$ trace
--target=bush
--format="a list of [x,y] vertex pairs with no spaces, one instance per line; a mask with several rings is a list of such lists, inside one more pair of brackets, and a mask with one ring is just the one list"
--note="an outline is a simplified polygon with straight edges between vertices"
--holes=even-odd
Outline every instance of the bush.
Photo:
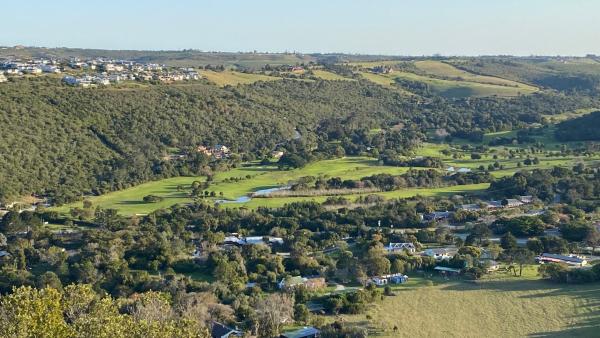
[[148,195],[143,197],[143,201],[146,203],[156,203],[161,201],[165,199],[164,198],[160,196],[154,195]]

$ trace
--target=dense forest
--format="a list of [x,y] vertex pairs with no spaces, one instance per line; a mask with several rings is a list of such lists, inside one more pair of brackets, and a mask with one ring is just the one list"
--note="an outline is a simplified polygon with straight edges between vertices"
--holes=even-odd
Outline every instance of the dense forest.
[[600,111],[596,111],[584,116],[570,120],[564,121],[557,125],[557,129],[555,134],[558,139],[562,141],[596,141],[600,140]]

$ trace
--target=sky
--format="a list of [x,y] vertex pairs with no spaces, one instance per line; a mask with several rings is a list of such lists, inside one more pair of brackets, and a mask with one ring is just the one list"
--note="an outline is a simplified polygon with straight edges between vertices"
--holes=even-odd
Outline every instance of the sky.
[[0,45],[7,46],[19,45],[50,47],[66,47],[114,49],[164,50],[196,49],[206,51],[230,51],[350,53],[398,55],[496,55],[500,54],[523,55],[571,55],[600,54],[600,0],[372,0],[368,1],[340,0],[309,0],[299,1],[277,0],[104,0],[100,1],[60,0],[47,1],[30,0],[26,1],[7,1],[0,6]]

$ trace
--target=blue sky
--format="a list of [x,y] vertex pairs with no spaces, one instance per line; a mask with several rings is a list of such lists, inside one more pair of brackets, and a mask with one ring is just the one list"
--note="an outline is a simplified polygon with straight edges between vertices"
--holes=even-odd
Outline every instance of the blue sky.
[[430,55],[436,53],[447,55],[512,54],[517,55],[583,55],[587,53],[600,54],[600,0],[372,0],[368,1],[314,0],[295,1],[277,0],[151,0],[141,1],[125,0],[81,1],[69,0],[37,1],[31,0],[3,2],[0,9],[0,44],[9,46],[19,44],[31,46],[162,50],[192,48],[207,51],[266,51],[335,52],[404,55]]

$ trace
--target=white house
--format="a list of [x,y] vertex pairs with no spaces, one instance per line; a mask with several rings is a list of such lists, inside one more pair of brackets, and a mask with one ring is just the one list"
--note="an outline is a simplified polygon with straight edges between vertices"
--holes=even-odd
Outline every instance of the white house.
[[565,263],[569,265],[578,266],[583,266],[587,265],[587,261],[584,257],[573,255],[566,255],[556,254],[544,253],[537,257],[536,256],[536,261],[541,264],[548,263]]
[[434,248],[432,249],[427,249],[422,253],[426,256],[432,257],[438,260],[450,259],[451,257],[450,252],[448,249],[442,248]]
[[415,244],[409,242],[407,243],[390,243],[384,248],[389,252],[401,252],[406,251],[409,253],[414,253],[416,250]]
[[42,65],[41,66],[41,70],[46,73],[59,73],[61,72],[59,68],[53,65],[50,65],[44,64]]

